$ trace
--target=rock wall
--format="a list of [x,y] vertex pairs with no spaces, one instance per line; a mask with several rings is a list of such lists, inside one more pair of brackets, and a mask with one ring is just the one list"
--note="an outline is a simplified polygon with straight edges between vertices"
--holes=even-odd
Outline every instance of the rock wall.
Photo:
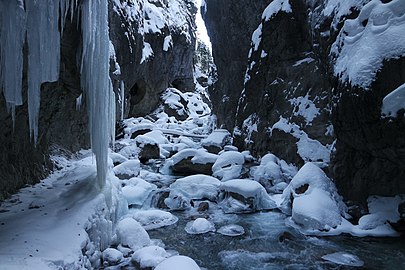
[[[115,56],[111,64],[114,88],[118,89],[122,81],[124,82],[126,105],[124,116],[137,116],[146,114],[155,109],[159,101],[160,95],[164,90],[171,86],[183,91],[194,91],[195,87],[193,75],[193,57],[196,41],[195,30],[196,32],[195,17],[197,9],[193,1],[189,0],[183,1],[179,0],[169,1],[164,0],[154,1],[137,1],[128,0],[124,1],[111,1],[110,24],[110,38],[115,49]],[[115,67],[120,67],[117,71]],[[149,52],[150,56],[146,57]]]
[[[157,1],[109,0],[109,9],[111,76],[117,98],[117,107],[121,109],[120,84],[124,80],[126,109],[123,117],[146,114],[156,108],[161,93],[170,85],[186,91],[194,90],[193,69],[193,55],[195,47],[195,18],[196,8],[193,1]],[[51,83],[44,83],[41,88],[41,96],[38,143],[34,146],[28,127],[27,90],[27,47],[24,52],[23,89],[23,105],[16,108],[15,125],[13,122],[6,105],[3,94],[0,94],[0,201],[25,185],[36,183],[54,169],[50,160],[50,153],[56,150],[58,154],[69,154],[82,148],[89,148],[88,121],[85,97],[79,109],[76,102],[82,93],[80,82],[80,64],[82,39],[77,9],[72,20],[68,14],[61,41],[61,59],[59,81]],[[146,42],[150,44],[153,54],[141,63]],[[154,25],[150,22],[157,22],[156,17],[161,19],[158,31],[152,31]],[[171,36],[171,41],[164,42],[167,36]],[[122,112],[117,108],[118,120]],[[167,42],[167,50],[163,49]]]
[[[377,53],[382,50],[378,41],[369,42],[368,47],[379,56],[373,58],[359,53],[342,61],[345,51],[350,45],[345,44],[345,35],[352,30],[354,34],[375,26],[380,12],[393,12],[392,20],[401,21],[395,17],[401,15],[400,1],[374,1],[363,8],[369,1],[347,1],[341,5],[339,1],[315,0],[311,1],[291,0],[255,1],[264,2],[263,6],[239,1],[221,1],[222,9],[216,0],[207,0],[205,19],[212,42],[214,59],[217,66],[219,78],[211,92],[214,109],[220,124],[225,124],[228,129],[233,130],[234,141],[240,149],[246,147],[259,155],[271,152],[288,161],[300,165],[308,161],[314,161],[334,178],[341,194],[347,199],[363,203],[370,194],[391,195],[405,192],[404,140],[405,124],[403,116],[389,119],[380,117],[383,97],[404,83],[404,61],[405,49],[394,47],[398,55]],[[363,73],[371,74],[373,83],[368,87],[355,84],[360,80],[345,74],[356,69],[356,64],[364,65],[368,60],[371,64],[363,67]],[[371,67],[379,65],[372,63],[377,57],[387,59],[376,73]],[[233,68],[233,59],[238,59],[238,68]],[[233,42],[225,42],[219,39],[232,38]],[[238,6],[238,12],[231,11],[233,6]],[[386,30],[399,24],[390,25],[388,21]],[[363,78],[360,70],[356,76]],[[404,30],[392,28],[399,33]],[[247,26],[247,17],[252,22]]]

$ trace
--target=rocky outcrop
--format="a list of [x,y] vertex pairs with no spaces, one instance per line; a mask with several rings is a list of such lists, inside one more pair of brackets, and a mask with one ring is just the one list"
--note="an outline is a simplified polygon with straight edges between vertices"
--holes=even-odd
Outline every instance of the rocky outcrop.
[[[241,148],[245,147],[260,155],[271,152],[288,161],[300,165],[311,161],[322,167],[335,181],[340,193],[347,199],[363,203],[370,194],[391,195],[405,192],[404,145],[405,120],[401,114],[395,118],[383,118],[381,114],[382,98],[405,82],[404,49],[400,46],[392,47],[387,43],[379,49],[379,39],[371,36],[376,30],[387,40],[396,40],[388,35],[394,31],[402,33],[398,26],[402,8],[399,1],[375,1],[363,9],[369,1],[349,1],[343,5],[328,1],[281,0],[261,1],[263,5],[222,0],[221,5],[213,0],[207,0],[205,19],[213,47],[214,60],[217,66],[218,80],[211,91],[214,111],[217,115],[219,124],[225,124],[234,134],[234,143]],[[386,14],[393,14],[384,20],[378,15],[383,9]],[[369,41],[366,47],[360,39],[362,35],[367,36]],[[345,43],[346,35],[353,44]],[[360,53],[363,47],[368,53]],[[237,61],[238,69],[232,66]],[[398,22],[390,24],[391,19]]]
[[197,10],[193,1],[189,0],[185,1],[176,0],[172,1],[161,0],[157,1],[146,1],[111,1],[110,24],[110,36],[115,52],[111,62],[111,76],[113,80],[114,89],[117,91],[123,80],[125,91],[125,108],[124,116],[138,116],[149,113],[157,107],[161,93],[169,87],[174,87],[182,91],[194,91],[193,64],[193,58],[196,40],[195,33],[195,15]]
[[210,97],[213,104],[213,113],[218,116],[218,126],[223,127],[229,130],[233,129],[239,96],[243,88],[244,76],[248,60],[248,53],[250,46],[250,36],[259,24],[262,11],[271,1],[269,0],[247,2],[243,1],[225,0],[220,1],[214,0],[206,0],[206,5],[202,9],[202,13],[212,45],[212,52],[217,70],[218,79],[214,85],[209,89]]

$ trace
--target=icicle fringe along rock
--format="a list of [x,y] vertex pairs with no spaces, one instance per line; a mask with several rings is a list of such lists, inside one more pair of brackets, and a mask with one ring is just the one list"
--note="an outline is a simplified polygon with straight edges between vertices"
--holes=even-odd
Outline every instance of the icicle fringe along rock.
[[[53,82],[59,80],[60,52],[60,39],[69,9],[72,21],[75,12],[80,12],[83,37],[83,46],[81,68],[81,84],[87,99],[92,149],[96,156],[99,187],[104,186],[107,169],[108,143],[114,138],[115,108],[115,100],[109,75],[109,46],[108,23],[108,1],[92,0],[82,1],[79,10],[77,0],[61,0],[25,1],[25,6],[23,0],[0,0],[0,92],[4,93],[7,107],[15,121],[14,111],[16,106],[22,105],[23,48],[26,39],[28,48],[28,104],[29,124],[31,136],[36,144],[38,135],[38,120],[40,101],[40,92],[41,84],[45,82]],[[62,27],[59,31],[59,20]]]

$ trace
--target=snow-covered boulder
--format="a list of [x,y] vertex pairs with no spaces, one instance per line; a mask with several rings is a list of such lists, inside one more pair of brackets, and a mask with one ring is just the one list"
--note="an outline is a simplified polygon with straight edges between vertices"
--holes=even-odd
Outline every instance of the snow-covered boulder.
[[[298,172],[284,191],[282,197],[281,209],[287,213],[292,213],[292,220],[305,230],[313,231],[311,230],[327,231],[340,225],[342,221],[342,216],[346,218],[346,213],[347,209],[338,193],[334,184],[319,167],[311,163],[306,163]],[[293,202],[291,206],[291,200]]]
[[117,225],[116,231],[118,240],[122,245],[130,247],[132,250],[136,250],[150,244],[150,239],[148,234],[145,230],[141,225],[141,224],[132,218],[128,217],[119,221]]
[[164,211],[155,209],[152,209],[148,210],[141,210],[136,212],[132,214],[132,217],[136,220],[147,230],[151,230],[175,224],[178,220],[178,218],[169,212]]
[[132,159],[124,162],[118,165],[113,168],[113,171],[116,176],[121,179],[129,179],[129,178],[138,176],[140,171],[140,161],[137,159]]
[[218,153],[222,150],[224,146],[231,143],[231,135],[228,130],[222,129],[216,129],[206,138],[201,141],[202,146],[208,150],[209,152],[217,154]]
[[213,201],[217,201],[220,190],[219,188],[221,183],[219,180],[213,177],[205,175],[194,175],[179,179],[178,179],[172,184],[170,186],[170,192],[169,197],[165,199],[165,203],[170,209],[177,210],[189,208],[191,200],[198,200],[207,199]]
[[123,254],[119,250],[112,248],[106,248],[102,253],[102,257],[103,261],[108,263],[108,265],[113,265],[117,264],[121,261],[123,260]]
[[145,201],[151,193],[152,191],[157,189],[156,185],[152,184],[151,184],[140,178],[135,177],[128,180],[124,180],[125,185],[122,189],[122,194],[127,201],[129,206],[130,205],[136,205],[141,206]]
[[204,149],[192,149],[188,148],[190,149],[185,149],[179,152],[172,156],[171,160],[169,161],[169,165],[174,173],[177,173],[185,175],[192,174],[203,174],[212,175],[212,167],[218,157],[217,155],[209,153]]
[[128,159],[122,155],[118,153],[112,152],[110,154],[109,152],[109,157],[110,157],[114,165],[115,166],[116,166],[122,163],[127,161]]
[[142,135],[137,136],[135,140],[136,144],[140,149],[140,151],[138,155],[139,157],[140,162],[144,163],[151,159],[159,159],[160,157],[160,150],[158,142],[152,137],[154,136],[147,136],[153,132],[149,132],[148,134]]
[[333,253],[322,256],[322,259],[339,265],[343,265],[353,267],[362,267],[365,263],[361,260],[355,255],[349,253],[343,252],[336,252],[334,253]]
[[156,266],[155,270],[201,270],[194,260],[189,257],[178,255],[179,256],[174,256],[167,259],[161,262],[160,264]]
[[196,220],[188,222],[186,225],[185,229],[187,233],[192,234],[203,234],[209,232],[215,232],[215,227],[213,223],[204,218],[197,218]]
[[262,185],[255,181],[247,179],[235,179],[224,182],[221,182],[220,189],[226,193],[226,197],[221,205],[224,211],[228,213],[249,212],[272,209],[276,208],[276,204],[270,197]]
[[241,153],[234,151],[230,151],[228,152],[224,152],[220,154],[218,158],[212,167],[213,175],[214,176],[224,181],[232,179],[235,179],[240,177],[242,171],[242,167],[244,163],[244,157]]
[[161,98],[163,101],[164,111],[168,116],[172,116],[176,118],[177,120],[182,121],[186,120],[189,116],[189,112],[188,110],[186,98],[185,98],[184,94],[175,88],[169,88],[162,94]]
[[155,267],[160,263],[169,257],[170,257],[170,254],[165,251],[166,250],[161,247],[157,246],[148,246],[135,251],[132,257],[132,261],[133,261],[139,264],[140,268],[146,268],[151,267],[151,268]]

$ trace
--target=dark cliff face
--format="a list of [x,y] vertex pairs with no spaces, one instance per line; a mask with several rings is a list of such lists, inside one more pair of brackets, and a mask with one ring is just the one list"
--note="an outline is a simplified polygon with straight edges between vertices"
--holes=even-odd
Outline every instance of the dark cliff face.
[[[225,123],[230,130],[234,129],[234,142],[240,147],[245,147],[260,155],[271,152],[290,162],[300,165],[309,161],[316,162],[333,177],[342,195],[347,199],[363,202],[370,194],[391,195],[405,192],[404,135],[405,131],[404,118],[400,116],[394,119],[382,119],[380,111],[383,97],[405,82],[404,72],[404,58],[384,62],[375,80],[368,90],[354,86],[334,75],[335,61],[330,52],[346,19],[356,19],[365,1],[356,3],[343,16],[337,12],[324,12],[327,1],[312,1],[294,0],[286,1],[292,9],[288,10],[279,9],[268,19],[263,13],[268,3],[277,1],[268,1],[259,7],[251,3],[235,3],[227,0],[220,9],[218,1],[207,0],[207,12],[204,16],[213,45],[214,60],[217,65],[219,79],[211,93],[215,112],[221,124]],[[238,73],[233,68],[232,60],[238,59]],[[222,107],[222,96],[231,101]],[[232,5],[239,5],[238,12],[232,12]],[[252,21],[254,25],[246,25],[247,17]],[[235,41],[224,43],[220,39],[231,39]],[[368,20],[360,23],[366,25]]]
[[[111,2],[109,18],[110,24],[110,37],[116,53],[116,62],[120,67],[121,73],[114,73],[114,63],[111,64],[113,83],[115,90],[119,87],[121,81],[124,81],[126,104],[125,116],[137,116],[146,114],[155,109],[158,104],[161,93],[170,86],[175,87],[182,91],[194,91],[193,64],[193,57],[196,42],[195,31],[195,16],[197,9],[192,1],[162,1],[148,1],[144,6],[130,6],[130,1],[125,6],[126,0],[118,6],[116,2]],[[145,49],[143,48],[149,44],[154,54],[142,62]],[[154,24],[160,16],[167,16],[170,18],[161,24]],[[180,14],[171,14],[170,7],[175,6],[179,9]],[[167,39],[171,40],[170,45],[165,48],[165,40],[168,45]]]
[[[82,148],[89,148],[88,121],[86,105],[84,97],[81,107],[77,108],[77,100],[82,94],[80,83],[80,60],[82,48],[82,34],[80,28],[79,12],[75,10],[72,22],[67,18],[61,41],[61,59],[59,81],[51,83],[44,83],[41,87],[41,100],[39,118],[39,127],[38,142],[35,147],[30,135],[28,124],[27,93],[27,52],[25,47],[24,56],[23,85],[23,105],[16,108],[15,127],[7,109],[4,97],[0,93],[0,200],[27,184],[33,184],[43,178],[53,169],[49,157],[51,152],[56,150],[58,154],[69,154]],[[194,90],[193,69],[193,55],[195,47],[195,28],[194,15],[197,9],[191,1],[178,1],[184,11],[182,15],[183,21],[174,21],[179,24],[164,25],[159,33],[146,33],[141,31],[137,23],[129,25],[127,14],[118,12],[113,5],[118,1],[110,1],[109,19],[110,37],[116,52],[116,61],[111,60],[111,77],[117,97],[117,105],[120,109],[119,85],[122,79],[125,83],[125,89],[126,107],[125,116],[130,116],[146,114],[156,108],[161,92],[171,85],[186,91]],[[141,64],[144,41],[149,43],[153,49],[154,55]],[[167,51],[163,50],[164,38],[170,34],[172,38],[172,44]],[[148,17],[145,11],[139,7],[133,7],[139,14],[143,19]],[[178,14],[172,14],[168,11],[166,19],[173,22]],[[150,1],[160,7],[167,5],[167,1]],[[120,66],[121,73],[115,72],[117,62]],[[133,1],[119,1],[127,4]],[[120,115],[119,108],[116,113]]]
[[218,116],[218,125],[223,126],[230,130],[233,129],[239,95],[243,89],[244,77],[248,60],[248,54],[250,46],[250,36],[259,24],[262,11],[271,1],[269,0],[247,2],[234,0],[206,0],[206,10],[202,10],[202,13],[212,45],[212,52],[217,68],[218,76],[218,80],[209,90],[210,95],[213,105],[213,113]]

